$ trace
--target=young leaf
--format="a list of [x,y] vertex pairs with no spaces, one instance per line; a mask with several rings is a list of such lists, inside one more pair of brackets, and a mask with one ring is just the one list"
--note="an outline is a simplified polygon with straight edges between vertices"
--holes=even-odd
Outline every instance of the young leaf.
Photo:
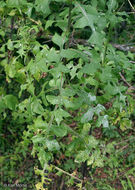
[[63,118],[69,117],[71,115],[69,113],[64,110],[60,108],[60,109],[55,110],[57,111],[53,111],[55,118],[56,121],[59,126],[60,122],[64,119]]
[[91,62],[93,63],[87,64],[81,69],[81,72],[91,75],[89,74],[93,75],[100,67],[100,64],[99,63],[95,63]]

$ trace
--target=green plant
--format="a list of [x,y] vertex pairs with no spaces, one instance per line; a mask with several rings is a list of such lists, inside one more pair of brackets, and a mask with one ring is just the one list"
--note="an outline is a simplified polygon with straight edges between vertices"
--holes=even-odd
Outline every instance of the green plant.
[[[34,159],[39,161],[38,167],[35,167],[35,173],[41,177],[41,182],[36,184],[36,189],[51,189],[53,181],[51,174],[54,173],[61,179],[66,188],[74,186],[81,189],[85,187],[89,188],[89,181],[97,168],[109,167],[110,168],[118,168],[123,160],[122,156],[125,150],[120,146],[117,143],[132,132],[134,136],[134,119],[133,121],[135,100],[134,99],[134,84],[135,65],[133,64],[134,54],[130,52],[127,54],[114,48],[112,43],[119,24],[126,20],[129,24],[133,19],[125,12],[120,10],[121,6],[123,7],[122,1],[110,0],[91,1],[59,0],[49,0],[43,1],[39,0],[31,1],[22,0],[22,1],[8,0],[2,2],[0,6],[1,24],[0,34],[1,38],[0,43],[0,65],[1,69],[0,78],[2,82],[0,85],[0,110],[1,118],[0,122],[2,153],[4,151],[9,142],[4,136],[5,132],[5,125],[9,138],[13,138],[13,145],[16,140],[17,146],[24,147],[18,151],[25,157],[28,150],[32,146],[31,153]],[[133,144],[131,142],[127,147],[131,149],[128,159],[127,164],[132,165],[134,158],[134,153],[132,149]],[[126,188],[125,183],[128,183],[128,187],[133,187],[127,175],[126,180],[121,181],[123,188]],[[103,185],[102,180],[99,188],[109,188],[110,184]],[[67,184],[62,177],[62,174],[66,175]],[[50,172],[44,176],[45,170]],[[116,155],[115,149],[116,145],[118,151]]]

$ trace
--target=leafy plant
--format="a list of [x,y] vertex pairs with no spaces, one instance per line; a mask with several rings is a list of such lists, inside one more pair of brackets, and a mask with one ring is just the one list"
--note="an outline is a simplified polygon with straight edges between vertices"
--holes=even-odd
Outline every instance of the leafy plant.
[[[1,116],[0,123],[2,154],[7,146],[10,150],[8,137],[14,137],[12,145],[16,142],[16,147],[22,147],[18,151],[14,153],[15,157],[22,153],[25,158],[30,147],[32,147],[31,154],[34,160],[38,160],[35,169],[35,174],[41,176],[41,181],[36,184],[36,189],[52,189],[53,181],[53,174],[58,180],[57,186],[63,188],[69,189],[73,186],[80,189],[84,188],[89,189],[89,181],[98,178],[95,174],[98,168],[114,168],[123,167],[121,163],[124,162],[131,168],[134,161],[134,152],[132,149],[134,145],[134,141],[125,145],[125,138],[134,134],[134,107],[135,103],[134,96],[134,76],[135,72],[134,59],[134,54],[130,52],[126,53],[116,49],[116,44],[111,43],[116,39],[114,43],[121,43],[121,39],[118,36],[118,26],[122,23],[126,21],[128,26],[135,21],[124,10],[124,6],[122,1],[110,0],[93,0],[89,1],[85,0],[47,0],[23,1],[8,0],[1,2],[0,9],[1,22],[0,37],[0,78],[1,82],[0,87],[0,112]],[[127,174],[126,178],[121,180],[121,185],[125,188],[134,188],[132,182]],[[111,188],[110,181],[106,181],[106,185],[101,179],[100,186],[91,184],[91,189],[95,187],[99,189],[104,188]],[[63,179],[63,175],[68,176],[66,177],[67,182]],[[0,157],[3,164],[5,157]],[[11,167],[14,167],[15,162],[11,162]],[[2,183],[8,182],[6,177]],[[128,154],[127,158],[127,159],[121,157]],[[129,147],[130,153],[126,153]],[[13,174],[13,179],[15,178],[15,174]],[[115,185],[113,188],[117,189]]]

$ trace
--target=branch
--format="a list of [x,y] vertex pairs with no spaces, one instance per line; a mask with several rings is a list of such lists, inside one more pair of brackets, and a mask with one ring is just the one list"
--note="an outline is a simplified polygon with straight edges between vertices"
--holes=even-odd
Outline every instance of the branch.
[[129,3],[131,7],[135,14],[135,9],[130,1],[131,0],[128,0]]
[[128,83],[120,71],[119,74],[121,77],[121,78],[127,85],[131,90],[135,90],[135,87],[133,86],[129,83]]
[[74,175],[67,172],[63,170],[62,169],[55,166],[54,167],[55,169],[62,172],[63,173],[77,180],[82,183],[84,181],[80,179],[79,178],[74,176]]
[[125,51],[129,51],[133,53],[135,53],[135,47],[134,46],[130,46],[123,44],[112,44],[112,46],[120,50]]

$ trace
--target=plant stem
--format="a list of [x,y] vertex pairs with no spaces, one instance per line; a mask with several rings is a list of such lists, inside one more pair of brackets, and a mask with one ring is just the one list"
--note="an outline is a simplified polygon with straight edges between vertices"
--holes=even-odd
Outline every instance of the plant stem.
[[102,65],[104,65],[107,51],[108,43],[109,43],[111,34],[112,28],[109,23],[109,29],[108,36],[105,43],[105,47],[103,56]]
[[69,7],[68,20],[67,32],[68,36],[68,40],[65,46],[65,49],[68,49],[69,47],[69,40],[70,36],[71,22],[71,18],[72,4],[72,0],[70,0]]
[[81,182],[82,184],[83,180],[79,179],[79,178],[74,176],[74,175],[69,173],[65,171],[60,168],[59,168],[56,166],[54,166],[55,169],[73,178]]

